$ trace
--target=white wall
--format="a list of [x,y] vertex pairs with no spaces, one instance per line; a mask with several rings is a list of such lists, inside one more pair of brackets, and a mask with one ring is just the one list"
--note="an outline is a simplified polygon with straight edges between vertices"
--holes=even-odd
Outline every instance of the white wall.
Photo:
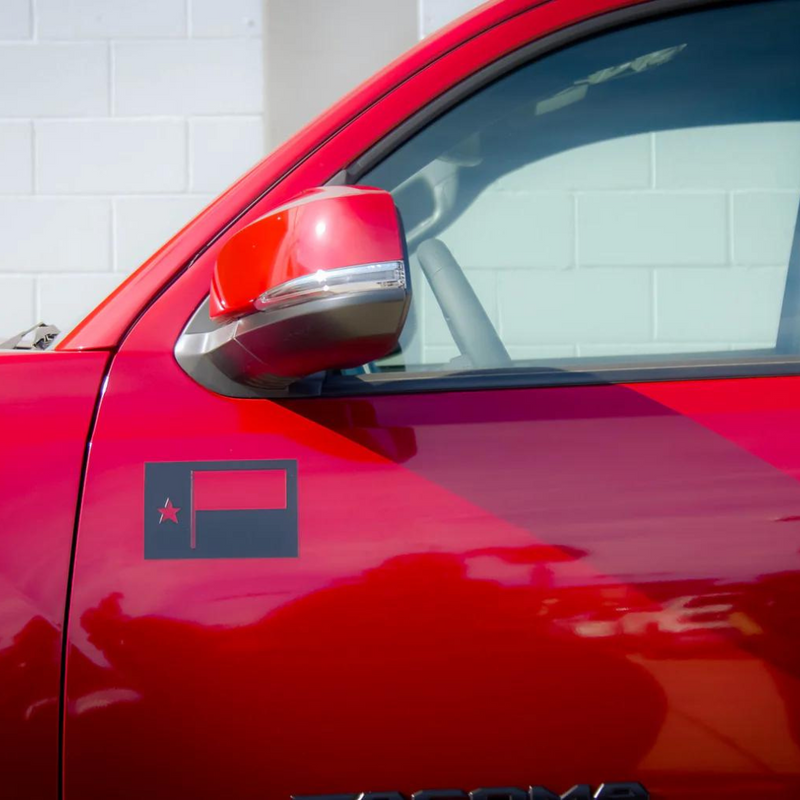
[[[265,154],[264,91],[277,71],[290,78],[302,71],[302,93],[286,91],[269,103],[277,138],[284,136],[425,33],[477,3],[460,0],[368,0],[369,9],[353,19],[359,0],[39,0],[0,0],[0,338],[43,319],[67,330],[218,193]],[[302,18],[283,44],[283,58],[270,62],[270,80],[265,81],[261,17],[273,6],[304,5]],[[306,34],[315,47],[304,55],[298,45]],[[325,79],[313,80],[327,63]],[[284,114],[288,123],[279,125],[277,114]],[[361,56],[345,60],[343,51]]]
[[266,80],[266,110],[268,138],[273,145],[283,141],[351,89],[416,43],[419,27],[418,10],[415,0],[336,0],[332,2],[317,0],[266,0],[266,17],[264,45]]
[[419,31],[421,36],[426,36],[441,27],[447,24],[457,17],[480,5],[483,0],[418,0]]
[[0,334],[10,334],[41,319],[68,329],[203,206],[263,154],[261,19],[261,0],[1,0],[0,13]]
[[[759,123],[667,131],[616,139],[569,150],[531,164],[501,178],[486,189],[466,211],[439,235],[462,266],[514,359],[746,349],[775,345],[786,273],[800,198],[800,123]],[[420,280],[423,312],[417,339],[423,363],[442,363],[459,353],[430,291]]]

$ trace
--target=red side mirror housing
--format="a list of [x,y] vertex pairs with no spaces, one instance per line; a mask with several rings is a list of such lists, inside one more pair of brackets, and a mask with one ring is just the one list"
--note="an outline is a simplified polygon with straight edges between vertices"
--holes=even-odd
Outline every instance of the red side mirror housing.
[[301,378],[324,371],[358,366],[389,354],[397,345],[411,299],[408,262],[400,217],[390,194],[380,189],[356,187],[324,187],[308,190],[235,234],[222,248],[213,275],[205,326],[193,319],[176,346],[176,357],[187,372],[209,388],[217,388],[215,377],[271,392],[281,391]]
[[268,300],[259,300],[280,289],[285,296],[285,288],[290,282],[322,272],[358,266],[404,261],[404,240],[398,221],[398,213],[390,193],[380,189],[345,186],[341,187],[321,187],[308,190],[240,231],[222,248],[216,264],[212,281],[209,312],[212,319],[238,317],[265,308]]

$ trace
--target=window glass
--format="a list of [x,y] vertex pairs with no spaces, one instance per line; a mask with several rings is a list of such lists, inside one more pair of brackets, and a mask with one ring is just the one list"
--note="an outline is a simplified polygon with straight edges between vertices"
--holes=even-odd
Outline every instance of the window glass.
[[[713,352],[715,360],[777,353],[793,336],[797,298],[786,292],[800,193],[800,5],[794,0],[774,1],[715,9],[656,20],[597,36],[520,68],[470,97],[411,138],[359,182],[391,190],[403,217],[411,256],[414,299],[401,350],[369,369],[410,371],[551,364],[583,369],[587,360],[682,362]],[[474,291],[479,307],[465,300],[463,281]],[[458,269],[443,265],[448,253],[430,240],[444,243]]]

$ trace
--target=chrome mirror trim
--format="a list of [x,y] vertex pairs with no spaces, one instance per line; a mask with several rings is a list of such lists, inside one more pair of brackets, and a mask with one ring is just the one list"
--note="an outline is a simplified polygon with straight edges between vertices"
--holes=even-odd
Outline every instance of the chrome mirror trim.
[[328,296],[351,294],[387,289],[404,289],[407,284],[404,262],[399,260],[371,264],[367,264],[328,270],[319,270],[312,274],[296,278],[265,292],[256,299],[254,305],[259,311],[271,308],[280,308]]

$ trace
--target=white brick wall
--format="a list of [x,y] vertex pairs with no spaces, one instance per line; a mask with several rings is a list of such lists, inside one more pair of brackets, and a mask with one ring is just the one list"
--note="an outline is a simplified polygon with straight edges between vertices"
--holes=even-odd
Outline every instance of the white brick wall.
[[4,39],[27,39],[31,34],[31,13],[28,0],[5,0],[0,6],[0,36]]
[[419,0],[419,9],[420,31],[421,36],[425,36],[450,22],[454,19],[481,4],[482,0]]
[[[0,338],[41,319],[68,329],[199,210],[264,155],[262,15],[266,0],[0,0],[0,220]],[[366,49],[372,44],[381,63],[385,37],[364,38],[350,63],[337,58],[337,81],[327,74],[308,83],[308,90],[323,95],[317,105],[321,109],[365,77],[360,67],[370,61]],[[377,19],[389,18],[403,1],[413,8],[423,36],[479,3],[475,0],[378,0]],[[314,15],[302,19],[303,43],[314,41]],[[320,47],[332,42],[329,26],[320,25]],[[327,0],[314,0],[327,20],[331,15]]]
[[32,152],[33,125],[26,121],[0,122],[0,193],[18,194],[25,194],[32,191],[33,185]]
[[3,231],[0,237],[0,272],[11,273],[23,270],[36,273],[74,271],[93,272],[109,270],[111,254],[111,204],[107,198],[31,196],[0,197],[0,218],[3,222]]
[[104,0],[36,0],[37,29],[40,37],[47,39],[115,39],[137,37],[181,37],[185,35],[187,26],[186,9],[184,0]]
[[0,338],[42,319],[67,330],[198,211],[264,154],[260,0],[0,0],[0,292]]
[[[800,123],[769,123],[670,131],[613,140],[567,151],[524,167],[496,181],[440,236],[462,265],[514,358],[685,352],[774,346],[788,260],[800,199]],[[458,354],[432,295],[423,289],[419,305],[423,363],[436,363]]]
[[186,126],[183,120],[176,119],[162,120],[93,119],[62,121],[38,121],[35,125],[35,144],[34,159],[36,167],[35,190],[42,194],[118,194],[183,192],[187,184],[187,143]]
[[[44,318],[67,330],[220,191],[264,154],[262,0],[0,0],[0,337]],[[444,233],[515,358],[700,350],[772,343],[800,190],[800,131],[797,126],[774,124],[719,130],[674,131],[610,141],[553,156],[501,179]],[[456,354],[452,339],[427,287],[417,283],[424,360],[440,361]],[[415,5],[421,36],[477,5],[479,0],[406,0]],[[324,94],[330,80],[309,84]]]
[[578,261],[582,266],[693,265],[722,265],[727,261],[727,198],[723,192],[694,193],[687,191],[655,191],[638,191],[581,193],[576,197],[578,221],[575,232]]

